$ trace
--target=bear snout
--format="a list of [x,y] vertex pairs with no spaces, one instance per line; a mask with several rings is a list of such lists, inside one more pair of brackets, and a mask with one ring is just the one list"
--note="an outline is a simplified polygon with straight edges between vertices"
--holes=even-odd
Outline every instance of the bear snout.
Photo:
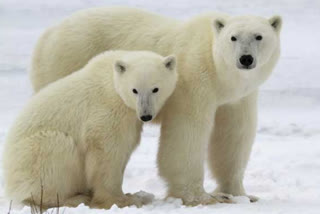
[[253,65],[254,59],[251,55],[242,55],[239,60],[241,64],[241,65],[246,66],[244,67],[248,69],[250,65],[251,67],[252,63]]
[[152,115],[144,115],[140,117],[141,120],[145,122],[152,120]]

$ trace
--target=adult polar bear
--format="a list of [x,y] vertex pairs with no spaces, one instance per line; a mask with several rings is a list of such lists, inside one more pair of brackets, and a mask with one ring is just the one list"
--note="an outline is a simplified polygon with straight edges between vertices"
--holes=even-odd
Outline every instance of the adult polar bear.
[[159,174],[168,182],[168,195],[182,199],[184,203],[190,205],[215,203],[216,199],[206,192],[203,187],[205,154],[209,141],[209,165],[218,185],[215,193],[226,193],[234,195],[246,195],[243,185],[244,172],[249,158],[256,131],[257,97],[258,87],[265,81],[272,71],[279,57],[280,49],[279,33],[281,28],[281,18],[277,16],[267,19],[253,16],[231,17],[225,15],[210,13],[201,15],[184,22],[136,9],[120,7],[90,9],[78,12],[46,31],[39,41],[34,54],[31,80],[36,92],[46,85],[75,71],[83,66],[95,55],[108,49],[142,50],[151,50],[163,55],[174,53],[177,57],[179,78],[176,89],[164,107],[158,119],[161,123],[161,131],[160,144],[158,155]]

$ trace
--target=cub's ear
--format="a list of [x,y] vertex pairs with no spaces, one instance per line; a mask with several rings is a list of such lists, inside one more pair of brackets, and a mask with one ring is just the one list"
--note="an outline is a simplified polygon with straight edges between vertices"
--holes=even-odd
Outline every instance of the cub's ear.
[[215,31],[215,32],[220,33],[220,32],[225,26],[225,20],[221,18],[217,18],[213,20],[213,27]]
[[276,32],[280,32],[282,25],[282,18],[280,16],[276,15],[277,16],[272,16],[269,20],[270,25],[274,28]]
[[170,56],[165,57],[164,62],[163,62],[166,68],[172,71],[173,70],[175,69],[176,65],[176,57],[174,55],[170,55]]
[[126,63],[120,60],[117,60],[114,65],[114,67],[115,71],[121,74],[123,74],[125,71],[126,73],[127,67]]

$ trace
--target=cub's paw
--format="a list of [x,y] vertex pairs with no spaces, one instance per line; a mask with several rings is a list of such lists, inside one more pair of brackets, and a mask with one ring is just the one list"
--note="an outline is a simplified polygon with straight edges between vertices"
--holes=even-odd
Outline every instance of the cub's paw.
[[134,200],[138,200],[144,205],[148,204],[152,202],[154,198],[154,195],[143,191],[140,191],[133,194],[129,194],[131,193],[126,194],[126,196],[133,197],[136,199]]
[[123,196],[111,197],[113,196],[105,197],[102,201],[102,199],[93,198],[93,199],[90,204],[90,208],[106,209],[110,209],[114,204],[121,208],[134,205],[135,206],[139,208],[141,207],[148,202],[144,197],[139,196],[132,194],[121,195]]

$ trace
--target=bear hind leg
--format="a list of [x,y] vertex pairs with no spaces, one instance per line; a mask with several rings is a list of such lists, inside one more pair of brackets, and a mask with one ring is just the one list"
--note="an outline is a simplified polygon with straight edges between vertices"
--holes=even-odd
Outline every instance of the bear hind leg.
[[37,133],[14,144],[10,149],[8,156],[14,159],[7,158],[7,164],[5,177],[6,183],[6,191],[8,196],[13,200],[31,204],[48,208],[54,207],[58,206],[58,201],[63,205],[66,199],[80,192],[85,192],[85,183],[82,160],[83,161],[72,137],[58,131],[46,131],[37,132]]
[[76,195],[65,200],[65,204],[64,202],[63,206],[72,207],[76,207],[80,205],[81,204],[86,204],[84,205],[89,206],[90,203],[92,199],[92,196],[91,195],[79,194],[80,195]]

